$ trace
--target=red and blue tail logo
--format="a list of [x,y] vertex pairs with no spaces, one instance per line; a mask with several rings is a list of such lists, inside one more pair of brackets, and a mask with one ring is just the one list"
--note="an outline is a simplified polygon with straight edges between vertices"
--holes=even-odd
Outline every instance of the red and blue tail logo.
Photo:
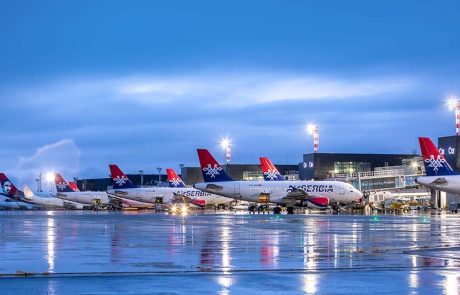
[[74,190],[72,191],[78,192],[80,191],[77,185],[73,182],[69,182],[69,186]]
[[232,179],[228,176],[224,170],[210,153],[207,149],[197,149],[198,156],[203,176],[204,182],[215,182],[232,181]]
[[57,192],[61,193],[66,192],[74,192],[74,191],[67,182],[59,173],[55,173],[55,183]]
[[17,199],[24,196],[24,193],[16,188],[16,187],[8,178],[4,173],[0,173],[0,186],[1,184],[0,193],[1,195]]
[[458,173],[452,169],[452,168],[445,159],[444,157],[429,138],[424,138],[420,137],[419,140],[421,150],[427,176],[440,176],[453,175],[457,175]]
[[181,178],[177,175],[173,169],[168,168],[167,170],[166,168],[168,180],[170,187],[178,188],[179,187],[185,187],[185,185]]
[[261,165],[264,178],[265,181],[280,181],[284,180],[283,176],[281,175],[277,169],[268,158],[264,157],[261,157],[260,160]]
[[117,165],[109,165],[110,170],[112,179],[113,181],[113,187],[114,189],[118,189],[135,188],[136,187],[121,170]]

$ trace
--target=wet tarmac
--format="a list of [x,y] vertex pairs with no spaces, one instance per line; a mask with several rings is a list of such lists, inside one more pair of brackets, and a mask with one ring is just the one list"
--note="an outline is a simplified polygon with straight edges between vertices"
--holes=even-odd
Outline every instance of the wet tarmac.
[[136,212],[79,212],[75,211],[41,212],[24,211],[20,212],[0,212],[0,294],[197,294],[282,294],[460,294],[460,216],[447,214],[431,214],[395,216],[385,215],[374,216],[354,215],[252,215],[227,213],[217,214],[193,214],[186,216]]

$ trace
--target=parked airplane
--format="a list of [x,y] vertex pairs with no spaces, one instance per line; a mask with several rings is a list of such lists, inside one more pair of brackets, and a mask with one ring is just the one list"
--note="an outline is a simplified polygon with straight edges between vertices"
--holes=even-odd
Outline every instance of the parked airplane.
[[36,208],[36,206],[32,204],[30,204],[12,199],[13,198],[6,197],[2,195],[0,197],[0,208],[7,209],[14,209],[19,210],[28,209],[32,209]]
[[21,200],[25,202],[43,206],[49,208],[62,208],[79,209],[83,209],[84,205],[80,203],[65,200],[52,196],[51,194],[47,196],[40,196],[36,194],[26,185],[24,187],[24,196]]
[[57,193],[57,197],[67,201],[71,201],[84,204],[95,205],[102,205],[106,206],[111,204],[110,200],[106,192],[82,191],[84,192],[76,191],[71,188],[69,184],[59,173],[55,173],[55,182]]
[[113,181],[113,189],[108,191],[109,195],[113,195],[119,197],[147,203],[158,204],[165,204],[170,205],[174,203],[184,202],[203,207],[205,205],[205,201],[204,197],[212,198],[212,194],[195,189],[194,188],[180,187],[181,183],[176,180],[175,183],[179,187],[138,187],[133,184],[117,165],[109,165],[112,179]]
[[37,207],[35,205],[20,201],[24,198],[24,193],[18,189],[8,177],[4,173],[0,173],[0,186],[1,184],[0,193],[0,207],[11,209],[32,209]]
[[[226,204],[230,203],[234,201],[233,199],[214,194],[205,193],[201,198],[202,198],[202,200],[198,200],[195,202],[203,204],[200,206],[203,206],[207,204],[211,205]],[[168,168],[167,170],[166,168],[168,180],[171,188],[186,188],[185,184],[182,180],[175,172],[173,169]],[[177,190],[176,194],[179,195],[183,194],[183,192]],[[200,191],[193,188],[187,188],[191,191]]]
[[[284,177],[280,173],[278,170],[272,163],[269,159],[265,157],[261,157],[260,160],[263,175],[265,181],[285,181]],[[308,208],[319,209],[324,209],[328,207],[329,201],[328,197],[320,196],[312,196],[304,200],[305,204]]]
[[460,176],[448,163],[430,139],[428,138],[420,137],[419,141],[427,177],[425,176],[417,177],[416,182],[427,187],[455,194],[460,194]]
[[[239,200],[244,200],[252,202],[259,202],[266,203],[270,202],[285,205],[291,207],[298,204],[305,207],[304,201],[313,197],[325,197],[332,203],[348,203],[358,200],[362,197],[362,193],[349,184],[335,181],[233,181],[209,152],[207,149],[198,149],[197,151],[205,183],[198,183],[194,185],[195,188]],[[317,204],[320,206],[325,204]]]

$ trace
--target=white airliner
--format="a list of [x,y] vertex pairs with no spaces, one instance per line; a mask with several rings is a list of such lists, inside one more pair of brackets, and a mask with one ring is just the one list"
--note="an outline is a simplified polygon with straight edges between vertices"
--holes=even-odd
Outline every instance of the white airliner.
[[21,210],[24,209],[31,209],[36,208],[36,206],[32,204],[30,204],[12,199],[8,197],[2,196],[0,196],[0,208],[9,209],[17,209]]
[[209,152],[206,148],[197,150],[203,176],[205,182],[195,184],[194,187],[201,190],[217,194],[234,199],[255,202],[260,202],[265,203],[270,202],[284,205],[293,206],[300,202],[300,206],[304,206],[304,201],[313,197],[327,197],[330,203],[349,203],[360,200],[363,194],[351,185],[343,182],[333,181],[233,181]]
[[[214,199],[218,200],[222,200],[222,196],[215,195],[192,188],[185,187],[181,179],[179,182],[177,175],[172,183],[173,187],[138,187],[133,184],[117,165],[109,165],[113,184],[113,189],[107,191],[109,195],[142,202],[156,204],[165,204],[170,205],[176,203],[185,203],[192,204],[199,207],[203,207],[210,201]],[[233,201],[231,200],[225,199],[225,201]],[[168,171],[172,171],[169,168]]]
[[57,193],[57,197],[67,201],[70,201],[84,204],[95,205],[99,205],[106,206],[111,204],[109,197],[107,192],[88,191],[75,191],[75,189],[71,188],[69,184],[59,173],[55,173],[55,182]]
[[[275,182],[280,181],[285,181],[285,179],[278,170],[267,157],[261,157],[260,160],[263,176],[265,181]],[[311,196],[303,200],[303,204],[308,208],[313,209],[326,209],[329,205],[329,198],[322,196]]]
[[421,137],[419,140],[421,150],[427,176],[417,177],[416,182],[430,188],[455,194],[460,194],[460,176],[449,164],[430,139]]
[[83,204],[70,201],[66,201],[55,197],[50,194],[40,194],[40,196],[36,194],[26,185],[24,187],[24,196],[22,200],[25,202],[43,206],[49,208],[66,208],[79,209],[83,209],[84,205]]

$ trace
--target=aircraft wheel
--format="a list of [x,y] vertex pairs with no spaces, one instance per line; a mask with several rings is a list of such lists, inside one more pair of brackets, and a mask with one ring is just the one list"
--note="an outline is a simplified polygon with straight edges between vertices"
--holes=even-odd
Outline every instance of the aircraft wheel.
[[274,214],[281,214],[281,208],[277,206],[277,207],[274,208],[273,211]]
[[287,214],[294,214],[294,207],[287,207]]

